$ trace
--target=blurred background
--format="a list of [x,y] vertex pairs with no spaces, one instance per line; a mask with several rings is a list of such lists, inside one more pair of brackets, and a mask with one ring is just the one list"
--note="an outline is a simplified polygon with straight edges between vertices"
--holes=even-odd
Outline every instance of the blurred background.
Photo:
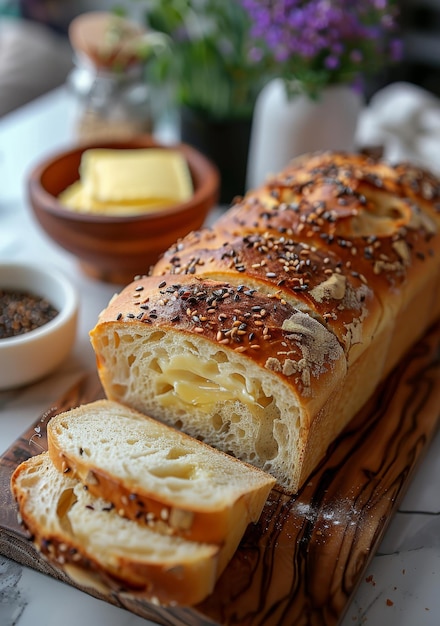
[[[388,159],[409,158],[424,165],[440,162],[440,55],[440,0],[363,0],[351,6],[350,0],[321,4],[316,0],[298,3],[296,11],[310,17],[302,23],[288,24],[289,33],[283,32],[286,21],[286,3],[268,3],[263,0],[164,0],[0,0],[0,118],[62,84],[86,107],[78,139],[119,136],[123,133],[156,132],[158,115],[175,114],[178,137],[201,151],[217,165],[222,177],[221,205],[259,183],[267,172],[275,171],[296,154],[325,148],[349,150],[353,147],[378,146]],[[143,51],[135,61],[116,68],[112,95],[109,86],[108,63],[91,35],[84,65],[84,41],[80,53],[72,43],[72,23],[90,12],[108,12],[142,26],[142,34],[160,33],[163,42],[143,39]],[[315,111],[313,120],[309,117],[303,141],[294,146],[299,130],[286,131],[287,106],[298,100],[291,91],[287,103],[273,105],[262,124],[258,118],[264,98],[273,100],[277,73],[287,90],[296,83],[311,100],[326,93],[326,87],[357,87],[362,103],[352,99],[338,104],[333,93],[326,112]],[[319,28],[322,47],[309,56],[305,51],[315,44]],[[371,119],[365,114],[358,123],[361,108],[370,103]],[[368,36],[360,24],[371,11]],[[269,16],[274,7],[282,17],[277,25]],[[126,120],[114,121],[124,106]],[[271,83],[272,95],[262,93],[266,84]],[[319,25],[320,10],[325,12],[325,23]],[[305,130],[304,116],[298,123]],[[280,106],[286,105],[286,113],[281,114]],[[279,45],[284,33],[286,40]]]
[[[142,10],[141,3],[109,0],[0,0],[0,116],[27,102],[64,82],[72,66],[72,53],[67,34],[69,24],[73,18],[84,12],[94,10],[113,10],[115,6],[126,8],[127,12],[135,17]],[[428,90],[436,95],[440,95],[440,0],[399,0],[401,38],[403,42],[403,56],[402,61],[378,74],[368,85],[367,97],[384,85],[397,80],[409,81]]]
[[404,57],[400,66],[395,68],[390,74],[389,80],[406,80],[424,88],[439,96],[440,92],[440,0],[400,0],[401,21],[401,28],[404,45]]
[[[68,39],[68,28],[71,21],[78,15],[88,11],[112,10],[116,3],[112,0],[0,0],[0,117],[52,89],[64,83],[73,65],[71,46]],[[136,2],[129,2],[129,10],[135,12]],[[123,2],[117,2],[117,6],[125,6]]]

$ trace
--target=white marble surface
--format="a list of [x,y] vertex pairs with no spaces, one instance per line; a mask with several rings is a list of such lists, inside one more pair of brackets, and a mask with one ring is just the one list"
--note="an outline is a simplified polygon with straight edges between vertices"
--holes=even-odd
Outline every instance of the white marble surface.
[[[0,259],[29,259],[38,263],[55,264],[77,285],[82,300],[76,345],[71,358],[54,374],[47,379],[20,390],[0,392],[0,454],[85,371],[94,368],[94,357],[88,339],[88,332],[95,322],[99,312],[107,303],[116,288],[87,278],[80,273],[74,259],[51,242],[41,231],[32,218],[26,198],[25,181],[28,171],[40,157],[70,142],[72,135],[73,112],[63,89],[59,89],[0,120]],[[440,619],[440,461],[440,435],[429,450],[364,577],[343,621],[343,626],[363,625],[380,626],[438,626]],[[78,625],[139,626],[152,623],[77,591],[70,587],[0,556],[0,626]]]

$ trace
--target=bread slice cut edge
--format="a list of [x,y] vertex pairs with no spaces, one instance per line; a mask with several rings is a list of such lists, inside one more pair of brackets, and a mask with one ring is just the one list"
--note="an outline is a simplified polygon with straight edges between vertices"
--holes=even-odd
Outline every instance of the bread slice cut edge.
[[110,500],[120,515],[163,532],[180,536],[190,540],[223,545],[227,543],[231,534],[242,536],[248,524],[258,520],[271,489],[275,484],[275,479],[270,475],[211,447],[179,431],[119,403],[108,400],[98,400],[55,416],[48,424],[48,446],[50,458],[59,471],[70,473],[84,483],[92,494]]
[[21,520],[30,533],[37,548],[47,560],[85,586],[133,594],[157,604],[167,605],[174,604],[191,606],[200,602],[212,592],[216,581],[220,574],[220,546],[188,541],[180,538],[161,534],[120,516],[111,504],[100,498],[93,497],[78,480],[57,470],[52,463],[47,452],[26,460],[18,466],[11,477],[11,490],[18,504]]

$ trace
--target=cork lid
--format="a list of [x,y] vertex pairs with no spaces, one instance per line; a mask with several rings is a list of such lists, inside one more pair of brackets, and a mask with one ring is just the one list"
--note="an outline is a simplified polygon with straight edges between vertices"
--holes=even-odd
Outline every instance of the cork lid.
[[123,68],[139,62],[140,58],[141,42],[147,31],[140,24],[125,18],[109,12],[88,12],[77,16],[69,25],[69,37],[71,45],[78,55],[87,57],[92,64],[99,68]]

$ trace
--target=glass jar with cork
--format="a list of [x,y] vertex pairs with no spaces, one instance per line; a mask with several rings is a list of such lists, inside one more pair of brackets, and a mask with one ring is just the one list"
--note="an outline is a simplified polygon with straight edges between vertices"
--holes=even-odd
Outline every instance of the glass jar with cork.
[[75,131],[79,141],[99,141],[124,140],[142,133],[151,133],[153,128],[150,90],[144,78],[144,63],[141,57],[142,41],[146,34],[145,30],[137,24],[119,16],[104,12],[91,12],[80,15],[72,21],[69,30],[69,37],[74,53],[75,66],[68,78],[67,84],[75,99],[76,110],[75,121]]

